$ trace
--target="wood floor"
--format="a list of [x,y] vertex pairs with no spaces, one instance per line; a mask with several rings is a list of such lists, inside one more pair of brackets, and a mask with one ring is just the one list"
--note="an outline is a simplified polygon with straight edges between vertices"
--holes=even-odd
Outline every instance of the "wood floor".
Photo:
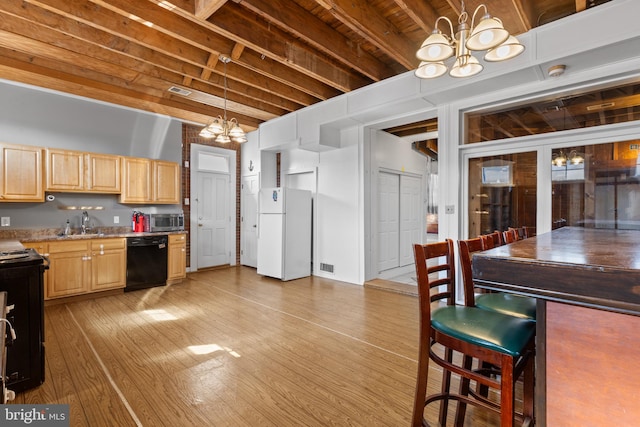
[[[191,274],[182,284],[45,307],[46,379],[42,386],[19,394],[13,403],[70,404],[71,426],[409,426],[415,381],[418,331],[418,304],[415,296],[317,278],[308,278],[285,282],[259,276],[250,267],[235,267]],[[497,425],[496,417],[470,412],[466,425],[478,427]],[[429,392],[438,389],[438,371],[434,367]],[[427,412],[430,419],[436,411],[435,407]]]

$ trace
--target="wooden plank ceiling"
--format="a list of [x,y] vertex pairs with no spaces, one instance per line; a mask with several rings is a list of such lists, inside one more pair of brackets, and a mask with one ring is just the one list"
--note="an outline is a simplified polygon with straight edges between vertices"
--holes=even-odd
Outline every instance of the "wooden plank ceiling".
[[[246,131],[254,129],[262,122],[415,68],[415,51],[430,32],[437,17],[443,15],[456,22],[462,5],[456,0],[173,0],[2,0],[0,11],[0,78],[33,85],[174,117],[189,122],[203,124],[224,113],[224,67],[219,55],[231,56],[232,60],[227,66],[227,116],[237,118]],[[580,11],[600,1],[582,0],[486,0],[490,14],[502,19],[507,29],[515,36],[535,27]],[[480,2],[467,1],[466,8],[470,14]],[[191,93],[187,96],[179,95],[180,88]]]

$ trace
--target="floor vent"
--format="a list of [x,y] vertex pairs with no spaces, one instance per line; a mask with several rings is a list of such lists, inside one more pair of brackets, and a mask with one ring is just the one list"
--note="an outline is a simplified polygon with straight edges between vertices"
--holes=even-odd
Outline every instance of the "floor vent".
[[320,263],[320,270],[323,271],[333,273],[334,271],[334,265],[324,263]]
[[188,90],[178,87],[174,86],[172,86],[167,90],[170,92],[184,96],[189,96],[192,92]]

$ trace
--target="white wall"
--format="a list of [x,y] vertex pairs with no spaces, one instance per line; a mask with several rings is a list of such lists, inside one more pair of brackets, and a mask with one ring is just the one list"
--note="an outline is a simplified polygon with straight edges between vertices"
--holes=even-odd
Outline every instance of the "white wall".
[[[346,135],[342,148],[320,153],[320,160],[318,174],[316,233],[317,238],[315,258],[318,264],[314,266],[316,275],[346,282],[363,284],[363,265],[361,257],[363,248],[361,231],[362,227],[361,209],[362,201],[361,174],[359,132],[354,128],[342,132]],[[334,273],[320,272],[319,263],[334,265]]]
[[168,116],[149,113],[26,85],[0,80],[0,137],[2,142],[84,151],[159,159],[177,162],[181,162],[182,130],[181,122]]

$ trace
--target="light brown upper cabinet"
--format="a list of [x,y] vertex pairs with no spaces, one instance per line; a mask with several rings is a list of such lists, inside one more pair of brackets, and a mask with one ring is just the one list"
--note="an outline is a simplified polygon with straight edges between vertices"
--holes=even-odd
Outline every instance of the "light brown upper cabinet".
[[120,197],[120,203],[149,203],[151,200],[151,185],[152,163],[151,159],[142,158],[124,157],[122,161],[122,191]]
[[0,201],[5,202],[44,202],[44,189],[42,171],[42,164],[43,148],[41,147],[8,144],[0,143],[1,156],[0,163]]
[[97,154],[93,153],[89,153],[85,155],[86,161],[86,170],[88,173],[87,181],[89,190],[93,192],[110,193],[121,193],[121,156]]
[[153,163],[153,175],[154,179],[153,184],[153,201],[157,203],[176,204],[180,203],[180,167],[179,163],[155,160]]
[[46,191],[75,192],[110,193],[120,193],[121,189],[120,181],[121,177],[120,170],[120,156],[99,154],[48,148],[46,152]]
[[122,180],[123,184],[120,199],[120,203],[175,204],[180,204],[180,167],[179,163],[141,158],[123,157]]

